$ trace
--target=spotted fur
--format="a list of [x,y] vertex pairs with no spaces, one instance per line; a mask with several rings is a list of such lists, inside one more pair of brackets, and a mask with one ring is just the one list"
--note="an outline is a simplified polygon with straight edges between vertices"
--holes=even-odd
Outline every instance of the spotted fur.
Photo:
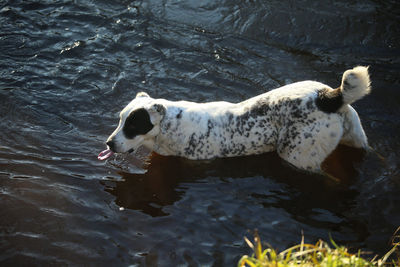
[[183,101],[170,101],[163,99],[153,99],[148,94],[141,92],[121,112],[119,125],[106,142],[113,151],[121,153],[130,151],[142,145],[162,155],[171,155],[180,156],[195,160],[258,154],[275,150],[282,158],[298,168],[319,173],[321,164],[336,147],[340,143],[359,148],[368,148],[367,139],[357,114],[350,104],[370,92],[368,69],[364,67],[357,67],[344,73],[340,87],[335,90],[320,82],[310,81],[297,82],[268,92],[239,103],[220,102],[198,103]]

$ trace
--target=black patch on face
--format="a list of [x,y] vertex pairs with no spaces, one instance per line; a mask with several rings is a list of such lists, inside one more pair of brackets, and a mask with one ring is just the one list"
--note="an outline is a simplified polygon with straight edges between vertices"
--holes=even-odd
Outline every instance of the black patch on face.
[[329,89],[323,89],[319,91],[318,92],[318,96],[315,101],[318,108],[322,111],[328,113],[333,113],[337,111],[343,104],[343,96],[341,91],[340,88],[338,88],[333,90]]
[[143,135],[149,132],[154,126],[151,122],[149,113],[143,108],[132,111],[126,119],[123,129],[124,136],[129,139],[133,139],[135,136],[139,135]]

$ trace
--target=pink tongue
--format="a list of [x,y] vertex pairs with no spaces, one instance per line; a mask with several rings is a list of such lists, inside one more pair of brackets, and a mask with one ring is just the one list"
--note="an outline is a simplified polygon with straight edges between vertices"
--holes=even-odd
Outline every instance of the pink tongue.
[[100,160],[105,160],[112,156],[115,153],[113,152],[109,149],[108,149],[106,150],[105,150],[99,153],[98,158]]

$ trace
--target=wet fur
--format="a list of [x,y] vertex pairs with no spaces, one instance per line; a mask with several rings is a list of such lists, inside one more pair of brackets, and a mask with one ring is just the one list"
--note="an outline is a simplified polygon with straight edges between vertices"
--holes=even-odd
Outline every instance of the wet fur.
[[364,67],[357,67],[344,73],[341,86],[337,90],[316,81],[306,81],[290,84],[238,103],[220,102],[198,103],[183,101],[170,101],[163,99],[154,99],[145,93],[139,93],[121,112],[119,125],[109,138],[107,144],[114,152],[125,153],[142,145],[160,154],[179,156],[195,160],[252,155],[276,150],[280,157],[300,169],[315,172],[321,172],[321,164],[340,142],[353,147],[368,149],[368,142],[357,113],[349,104],[362,97],[370,91],[368,69]]

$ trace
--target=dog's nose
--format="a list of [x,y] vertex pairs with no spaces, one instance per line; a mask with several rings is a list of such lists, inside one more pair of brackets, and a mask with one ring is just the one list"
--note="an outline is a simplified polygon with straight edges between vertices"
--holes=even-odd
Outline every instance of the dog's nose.
[[111,149],[109,150],[115,151],[115,145],[114,141],[110,140],[106,142],[106,145]]

